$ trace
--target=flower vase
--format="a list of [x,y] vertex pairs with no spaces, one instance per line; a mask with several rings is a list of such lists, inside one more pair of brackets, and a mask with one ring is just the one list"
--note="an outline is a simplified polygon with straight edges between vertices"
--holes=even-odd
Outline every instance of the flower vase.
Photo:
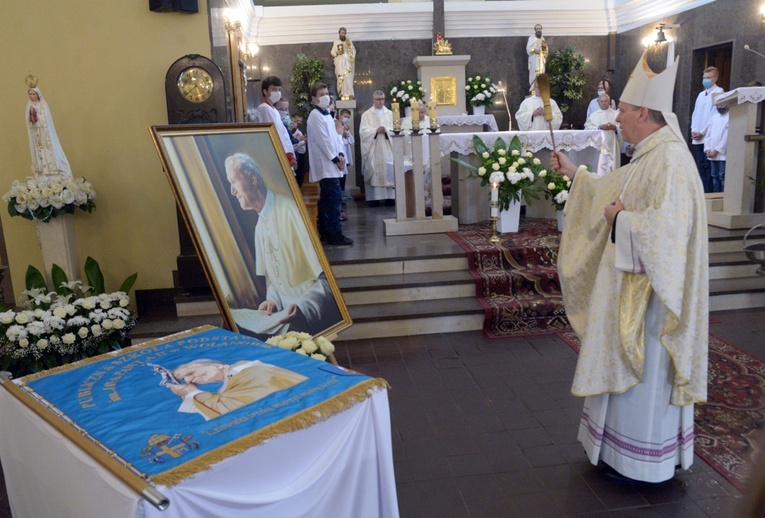
[[558,210],[556,211],[557,223],[557,227],[558,231],[562,232],[564,228],[564,219],[565,215],[563,210]]
[[472,107],[473,113],[473,115],[485,115],[485,106],[481,105],[483,106],[474,106]]
[[411,118],[411,106],[406,106],[405,109],[405,117],[410,118]]
[[500,211],[497,223],[497,232],[502,233],[513,233],[518,232],[520,215],[521,203],[520,201],[511,201],[507,210]]

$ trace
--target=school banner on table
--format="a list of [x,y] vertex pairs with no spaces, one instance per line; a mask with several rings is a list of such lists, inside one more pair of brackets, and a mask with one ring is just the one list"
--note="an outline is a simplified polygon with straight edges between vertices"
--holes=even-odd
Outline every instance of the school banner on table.
[[172,485],[227,457],[246,450],[273,436],[307,427],[340,412],[369,397],[373,391],[388,387],[384,380],[372,378],[270,345],[256,339],[210,326],[206,326],[17,380],[23,390],[80,431],[88,439],[96,443],[132,471],[149,477],[155,484]]

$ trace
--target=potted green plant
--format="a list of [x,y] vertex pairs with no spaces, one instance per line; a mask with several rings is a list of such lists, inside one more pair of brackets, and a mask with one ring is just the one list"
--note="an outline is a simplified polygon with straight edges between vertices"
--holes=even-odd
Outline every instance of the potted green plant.
[[321,60],[307,57],[305,54],[299,53],[290,78],[290,83],[293,94],[293,100],[297,113],[305,119],[309,115],[311,108],[310,104],[311,98],[310,93],[310,89],[312,85],[318,82],[325,82],[323,72],[324,64]]
[[586,81],[584,70],[586,66],[585,58],[582,54],[576,53],[576,46],[572,45],[558,51],[548,60],[546,71],[549,78],[551,97],[555,99],[562,113],[566,113],[570,108],[573,101],[581,99]]

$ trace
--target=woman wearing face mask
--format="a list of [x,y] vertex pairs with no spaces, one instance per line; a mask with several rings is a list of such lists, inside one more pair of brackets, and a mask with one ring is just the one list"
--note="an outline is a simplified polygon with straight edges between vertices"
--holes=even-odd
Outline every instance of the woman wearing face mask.
[[294,173],[297,168],[297,161],[295,155],[294,148],[289,133],[282,120],[282,117],[274,106],[281,98],[281,92],[282,82],[277,76],[268,76],[262,80],[262,88],[263,100],[256,110],[255,121],[261,123],[272,123],[276,129],[277,133],[285,151],[287,159]]
[[586,118],[585,120],[589,119],[592,114],[599,109],[598,102],[599,97],[604,94],[608,94],[611,99],[611,108],[616,110],[616,104],[612,92],[612,86],[610,80],[604,79],[598,83],[597,88],[597,96],[592,100],[588,106]]

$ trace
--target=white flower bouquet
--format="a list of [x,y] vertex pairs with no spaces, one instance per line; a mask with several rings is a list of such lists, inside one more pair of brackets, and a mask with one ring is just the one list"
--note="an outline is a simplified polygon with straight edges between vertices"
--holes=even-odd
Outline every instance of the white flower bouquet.
[[9,191],[1,199],[8,204],[8,211],[11,216],[19,216],[31,220],[38,220],[46,222],[60,214],[73,214],[77,208],[90,213],[95,209],[96,192],[91,183],[83,178],[65,178],[58,176],[30,178],[25,182],[14,180]]
[[398,102],[405,107],[409,107],[414,99],[422,103],[427,92],[423,87],[421,81],[405,80],[400,81],[389,83],[388,90],[391,102]]
[[0,312],[0,370],[8,370],[17,377],[62,365],[120,348],[127,339],[127,333],[135,326],[135,320],[129,308],[130,300],[128,293],[136,278],[136,274],[128,277],[117,292],[103,293],[103,277],[96,261],[89,257],[85,268],[91,287],[79,281],[68,281],[64,272],[56,265],[51,272],[57,291],[48,291],[43,277],[39,270],[30,266],[27,272],[27,288],[20,297],[18,310],[10,309]]
[[284,335],[278,335],[267,338],[266,343],[304,355],[320,361],[325,361],[328,359],[336,364],[333,355],[335,348],[331,341],[322,336],[312,338],[310,334],[302,332],[291,331]]
[[[545,171],[544,174],[540,173],[539,176],[544,185],[543,190],[545,198],[551,201],[556,210],[563,210],[568,197],[571,184],[571,180],[567,175],[558,173],[554,171],[549,172]],[[585,166],[579,166],[586,168]]]
[[500,210],[507,210],[511,202],[519,202],[523,199],[527,205],[531,205],[531,199],[539,199],[540,187],[534,182],[537,176],[547,172],[540,160],[536,158],[529,152],[524,152],[519,138],[515,135],[508,146],[501,137],[496,140],[493,149],[488,148],[478,135],[474,135],[473,140],[474,150],[481,160],[481,166],[476,166],[456,158],[451,159],[465,166],[471,171],[470,176],[480,178],[482,186],[497,184],[498,192],[498,206]]
[[492,106],[493,98],[498,91],[498,87],[492,83],[489,74],[470,76],[466,78],[466,84],[465,88],[468,102],[472,107],[481,106],[487,107]]

